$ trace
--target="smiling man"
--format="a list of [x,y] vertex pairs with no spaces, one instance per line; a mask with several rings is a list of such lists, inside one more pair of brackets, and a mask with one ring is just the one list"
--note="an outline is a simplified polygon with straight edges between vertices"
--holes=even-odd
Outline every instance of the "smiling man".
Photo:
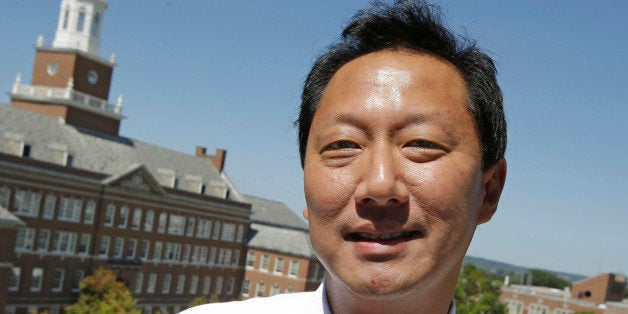
[[342,39],[318,58],[305,82],[298,125],[301,160],[304,170],[304,186],[307,205],[303,213],[309,223],[312,246],[328,272],[323,284],[316,292],[285,295],[222,305],[224,311],[253,310],[291,313],[456,313],[452,299],[462,261],[478,225],[491,219],[496,210],[506,177],[506,127],[501,94],[492,60],[471,42],[457,37],[441,24],[437,8],[422,2],[403,1],[392,5],[378,3],[356,15],[344,31]]

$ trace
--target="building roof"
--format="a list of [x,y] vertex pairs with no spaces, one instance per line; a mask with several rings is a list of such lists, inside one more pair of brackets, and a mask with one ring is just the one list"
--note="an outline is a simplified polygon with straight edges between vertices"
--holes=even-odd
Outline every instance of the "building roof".
[[183,153],[122,136],[112,136],[65,124],[62,120],[11,106],[0,104],[0,139],[0,151],[5,152],[9,151],[7,140],[11,139],[21,141],[30,146],[30,158],[38,160],[55,162],[51,160],[53,150],[65,151],[71,158],[71,167],[101,173],[111,176],[119,176],[142,164],[159,181],[164,173],[174,177],[179,184],[180,189],[189,189],[193,182],[201,181],[206,187],[206,194],[216,196],[227,189],[232,190],[228,194],[230,199],[241,202],[246,201],[230,182],[215,167],[210,160]]
[[248,244],[249,248],[265,250],[290,255],[308,258],[316,257],[310,243],[309,235],[306,231],[267,225],[256,223],[251,223]]
[[13,214],[7,209],[0,205],[0,229],[21,226],[26,225],[23,221]]
[[303,219],[302,219],[283,203],[249,195],[245,195],[246,199],[252,205],[251,212],[252,210],[251,221],[253,222],[280,227],[284,227],[307,231],[308,231],[308,226]]

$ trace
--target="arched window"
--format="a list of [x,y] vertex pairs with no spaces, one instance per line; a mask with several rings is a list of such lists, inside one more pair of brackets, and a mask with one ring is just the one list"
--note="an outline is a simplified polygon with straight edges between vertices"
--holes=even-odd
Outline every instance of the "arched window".
[[98,33],[100,21],[100,15],[98,12],[94,14],[92,21],[91,31],[91,35],[94,37],[98,37]]
[[81,33],[84,29],[85,19],[86,15],[84,7],[79,10],[78,22],[77,20],[76,30]]

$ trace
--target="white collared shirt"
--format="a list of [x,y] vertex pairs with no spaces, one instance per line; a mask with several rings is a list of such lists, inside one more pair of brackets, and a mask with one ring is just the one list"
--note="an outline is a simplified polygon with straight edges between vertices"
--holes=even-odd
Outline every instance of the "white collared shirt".
[[[180,313],[182,314],[230,313],[239,314],[248,314],[253,312],[258,313],[262,313],[291,314],[295,313],[318,314],[331,314],[331,312],[325,291],[324,281],[316,291],[284,294],[281,294],[270,297],[263,297],[253,298],[242,301],[236,301],[221,303],[214,303],[196,306]],[[455,303],[452,301],[448,314],[455,314]]]

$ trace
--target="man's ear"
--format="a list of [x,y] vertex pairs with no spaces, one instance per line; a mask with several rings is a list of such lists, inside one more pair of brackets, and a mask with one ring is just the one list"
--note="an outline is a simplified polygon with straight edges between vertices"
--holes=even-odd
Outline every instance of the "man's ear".
[[478,214],[477,223],[478,225],[489,221],[496,211],[500,197],[504,187],[507,171],[507,162],[503,158],[484,172],[484,188],[485,194]]
[[308,212],[308,207],[306,206],[303,210],[303,217],[307,220],[309,221]]

